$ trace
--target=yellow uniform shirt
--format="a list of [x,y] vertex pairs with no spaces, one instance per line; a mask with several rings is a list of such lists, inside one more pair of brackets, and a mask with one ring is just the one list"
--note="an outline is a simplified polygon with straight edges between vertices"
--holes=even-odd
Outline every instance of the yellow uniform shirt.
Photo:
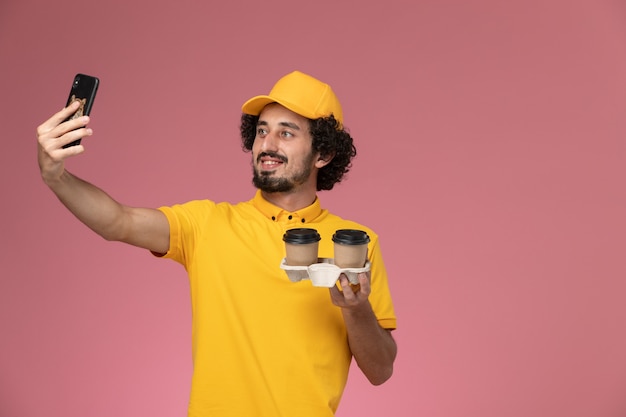
[[351,360],[346,331],[340,309],[332,304],[328,288],[313,287],[308,279],[293,284],[279,265],[285,253],[282,237],[288,228],[307,227],[317,229],[322,238],[319,247],[319,256],[333,258],[332,234],[339,228],[356,228],[367,231],[371,239],[368,250],[371,263],[372,292],[369,300],[382,327],[392,329],[397,325],[376,233],[368,228],[336,216],[321,208],[317,199],[312,205],[296,212],[287,212],[269,203],[258,192],[252,200],[234,205],[203,200],[159,209],[167,216],[170,226],[170,250],[165,256],[183,264],[189,275],[193,317],[192,340],[194,369],[188,416],[193,417],[227,417],[256,416],[313,417],[334,416],[344,389]]

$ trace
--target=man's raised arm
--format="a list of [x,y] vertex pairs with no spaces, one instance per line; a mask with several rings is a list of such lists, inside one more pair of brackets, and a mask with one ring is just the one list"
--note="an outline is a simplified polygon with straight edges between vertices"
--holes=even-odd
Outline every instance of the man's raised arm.
[[99,235],[108,240],[123,242],[159,253],[166,253],[169,248],[169,225],[164,214],[155,209],[129,207],[119,203],[102,190],[68,172],[65,168],[65,159],[83,153],[84,149],[82,144],[66,148],[62,147],[80,138],[91,136],[93,131],[86,127],[90,117],[84,116],[63,123],[66,118],[77,110],[78,103],[75,102],[54,115],[37,128],[38,144],[38,160],[42,179],[68,209],[82,222]]

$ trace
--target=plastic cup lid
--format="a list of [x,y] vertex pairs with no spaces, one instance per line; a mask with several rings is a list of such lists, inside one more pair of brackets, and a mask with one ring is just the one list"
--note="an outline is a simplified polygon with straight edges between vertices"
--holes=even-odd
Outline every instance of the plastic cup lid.
[[340,229],[335,232],[332,238],[333,242],[346,245],[360,245],[369,243],[370,239],[366,232],[361,230],[349,229]]
[[317,230],[309,228],[296,228],[287,230],[283,236],[283,241],[287,243],[294,244],[305,244],[314,243],[320,241],[321,237],[317,231]]

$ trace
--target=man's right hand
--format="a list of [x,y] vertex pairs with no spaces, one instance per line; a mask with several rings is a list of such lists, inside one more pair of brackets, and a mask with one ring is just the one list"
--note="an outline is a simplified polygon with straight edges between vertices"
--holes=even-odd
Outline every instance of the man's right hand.
[[78,110],[79,102],[74,102],[55,114],[37,128],[38,146],[38,162],[43,180],[49,185],[59,179],[64,171],[64,160],[69,157],[83,153],[85,149],[82,145],[78,145],[65,148],[63,146],[81,138],[93,135],[93,131],[85,126],[89,123],[89,116],[82,116],[75,119],[64,122],[62,122]]

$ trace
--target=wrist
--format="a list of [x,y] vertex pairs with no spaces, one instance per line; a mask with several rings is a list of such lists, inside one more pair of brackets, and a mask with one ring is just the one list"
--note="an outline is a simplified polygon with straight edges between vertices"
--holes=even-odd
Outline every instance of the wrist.
[[363,302],[359,303],[353,305],[342,307],[344,318],[348,318],[361,321],[369,319],[375,316],[368,299]]
[[53,189],[57,188],[67,181],[69,178],[69,174],[63,167],[60,172],[54,171],[46,171],[42,170],[41,174],[43,182],[50,188]]

